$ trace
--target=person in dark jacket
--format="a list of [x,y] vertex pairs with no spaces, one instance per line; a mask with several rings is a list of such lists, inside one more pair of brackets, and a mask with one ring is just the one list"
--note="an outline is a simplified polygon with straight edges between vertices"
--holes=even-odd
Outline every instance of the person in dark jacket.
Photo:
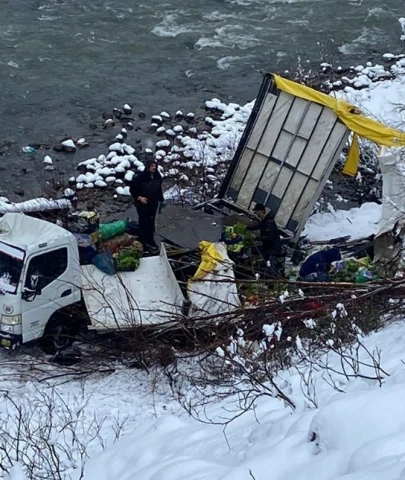
[[339,261],[342,259],[340,251],[336,247],[325,250],[322,250],[311,255],[305,260],[300,269],[299,276],[305,281],[330,281],[329,273],[333,262]]
[[284,256],[280,232],[271,212],[267,210],[263,204],[257,203],[253,209],[253,211],[260,221],[256,224],[248,227],[248,230],[260,230],[260,235],[256,238],[263,243],[259,250],[265,262],[270,264],[272,271],[277,275],[284,275]]
[[137,210],[139,227],[139,239],[147,249],[156,249],[157,245],[154,240],[155,224],[156,215],[159,203],[164,201],[162,186],[162,177],[158,170],[158,165],[156,161],[152,160],[146,163],[144,171],[139,173],[133,177],[130,187],[130,192]]

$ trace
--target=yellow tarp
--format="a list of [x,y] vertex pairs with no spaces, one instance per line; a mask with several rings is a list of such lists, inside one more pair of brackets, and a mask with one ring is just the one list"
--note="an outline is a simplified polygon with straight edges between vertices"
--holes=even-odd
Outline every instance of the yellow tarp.
[[360,157],[358,140],[357,136],[361,136],[374,142],[377,144],[389,147],[398,147],[405,146],[405,132],[389,127],[370,118],[363,116],[358,108],[344,101],[325,94],[307,86],[273,75],[278,89],[290,94],[322,105],[331,108],[339,118],[353,133],[353,139],[350,151],[343,172],[352,176],[356,174]]
[[223,262],[224,259],[217,249],[215,244],[205,241],[199,242],[199,249],[202,251],[201,262],[197,271],[194,276],[190,279],[191,281],[195,280],[199,280],[203,278],[214,270],[219,262]]

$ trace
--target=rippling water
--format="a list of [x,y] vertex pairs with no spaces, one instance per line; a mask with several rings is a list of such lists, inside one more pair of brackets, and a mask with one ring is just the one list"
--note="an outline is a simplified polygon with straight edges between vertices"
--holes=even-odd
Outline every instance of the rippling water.
[[261,72],[296,67],[298,55],[305,62],[319,63],[321,57],[348,65],[357,61],[380,60],[379,54],[401,49],[399,22],[403,0],[300,0],[296,1],[258,0],[193,0],[189,2],[171,2],[167,0],[128,1],[108,0],[0,0],[0,95],[1,101],[0,140],[11,139],[19,142],[40,141],[63,132],[79,135],[87,119],[84,114],[100,112],[127,101],[148,114],[162,109],[185,108],[189,109],[214,96],[241,102],[253,99],[260,84]]

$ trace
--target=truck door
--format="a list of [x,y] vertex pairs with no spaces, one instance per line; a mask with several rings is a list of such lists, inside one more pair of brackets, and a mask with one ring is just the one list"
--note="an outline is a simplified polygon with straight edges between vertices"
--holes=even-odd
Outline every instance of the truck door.
[[54,313],[62,308],[79,301],[80,297],[80,287],[75,284],[75,278],[74,271],[70,268],[71,260],[69,254],[70,250],[66,245],[53,250],[43,251],[29,257],[25,273],[23,287],[26,292],[34,292],[36,293],[23,294],[22,307],[22,321],[23,343],[42,337],[46,325],[48,321]]

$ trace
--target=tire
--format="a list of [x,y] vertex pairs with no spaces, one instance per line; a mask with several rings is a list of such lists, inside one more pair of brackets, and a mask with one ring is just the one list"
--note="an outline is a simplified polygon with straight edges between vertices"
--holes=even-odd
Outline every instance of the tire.
[[50,319],[45,329],[44,335],[41,339],[41,347],[45,353],[53,355],[70,347],[74,343],[75,328],[69,324],[63,316],[59,316]]

